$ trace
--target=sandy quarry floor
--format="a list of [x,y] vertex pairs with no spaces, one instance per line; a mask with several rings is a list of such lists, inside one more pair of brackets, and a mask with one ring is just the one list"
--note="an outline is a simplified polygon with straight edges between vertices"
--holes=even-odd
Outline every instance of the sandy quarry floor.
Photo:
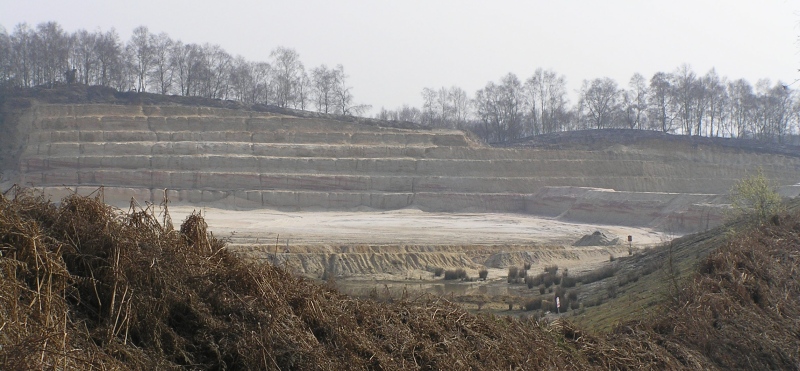
[[[541,272],[545,266],[554,265],[578,275],[609,263],[609,257],[628,255],[627,245],[604,247],[572,247],[572,243],[584,235],[598,230],[626,241],[628,235],[633,235],[634,249],[661,243],[671,237],[646,228],[577,224],[519,214],[483,213],[433,213],[416,210],[331,212],[327,211],[288,212],[273,210],[236,211],[203,207],[202,211],[209,228],[216,236],[231,239],[229,245],[250,258],[267,261],[268,253],[278,237],[281,247],[289,241],[288,251],[302,251],[299,256],[329,251],[331,246],[360,245],[435,245],[452,252],[463,246],[463,253],[474,261],[486,260],[490,255],[504,251],[537,251],[538,260],[531,266],[532,272]],[[400,272],[379,272],[361,275],[337,276],[335,285],[340,292],[357,297],[369,297],[376,294],[391,297],[422,294],[449,295],[450,300],[460,303],[470,310],[480,309],[472,298],[485,297],[483,310],[505,315],[519,315],[522,311],[508,312],[509,300],[517,308],[533,292],[524,285],[510,285],[506,282],[507,268],[488,268],[488,280],[463,282],[445,281],[435,277],[429,271],[411,269]],[[195,208],[183,206],[170,207],[171,215],[176,226]],[[309,272],[293,266],[288,268],[311,278],[321,278],[320,272]],[[474,245],[487,245],[481,257],[475,255]],[[469,277],[477,277],[477,271],[468,269]]]
[[[669,236],[644,228],[569,223],[520,214],[482,213],[433,213],[410,209],[387,211],[334,212],[320,211],[287,212],[274,210],[238,211],[203,207],[202,211],[210,230],[218,237],[230,237],[233,244],[273,244],[277,236],[282,246],[288,240],[290,245],[394,244],[411,245],[478,245],[527,244],[570,245],[582,236],[598,230],[618,236],[624,241],[628,235],[633,236],[634,245],[642,246],[665,242]],[[177,225],[196,208],[183,206],[170,207],[171,216]]]

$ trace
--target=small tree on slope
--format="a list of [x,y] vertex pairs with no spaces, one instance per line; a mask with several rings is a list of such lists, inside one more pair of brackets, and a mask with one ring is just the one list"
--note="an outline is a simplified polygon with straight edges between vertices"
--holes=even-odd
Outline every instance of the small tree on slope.
[[782,205],[782,198],[777,192],[773,182],[768,179],[759,168],[757,174],[742,179],[734,185],[730,192],[731,203],[735,213],[739,215],[749,214],[763,222],[772,215],[781,211]]

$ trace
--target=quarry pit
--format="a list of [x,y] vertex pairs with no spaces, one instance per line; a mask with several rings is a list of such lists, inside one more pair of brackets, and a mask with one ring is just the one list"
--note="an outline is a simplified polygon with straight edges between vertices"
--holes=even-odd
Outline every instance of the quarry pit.
[[[176,224],[192,211],[201,210],[212,232],[229,241],[229,247],[258,262],[281,264],[302,275],[317,278],[334,275],[342,279],[391,280],[428,277],[434,268],[490,269],[490,277],[500,278],[509,266],[530,263],[535,268],[553,263],[579,271],[607,262],[610,257],[718,225],[725,217],[728,190],[739,180],[760,170],[777,184],[785,196],[796,196],[800,170],[800,156],[655,138],[631,140],[635,135],[623,132],[612,134],[628,140],[580,146],[545,146],[521,145],[500,148],[480,143],[465,131],[413,128],[395,123],[244,109],[168,104],[50,103],[34,100],[5,111],[2,140],[3,187],[18,184],[40,189],[55,201],[70,193],[91,194],[102,188],[103,201],[127,211],[133,199],[140,207],[161,204],[166,197]],[[630,246],[573,247],[572,242],[596,231],[634,241]]]

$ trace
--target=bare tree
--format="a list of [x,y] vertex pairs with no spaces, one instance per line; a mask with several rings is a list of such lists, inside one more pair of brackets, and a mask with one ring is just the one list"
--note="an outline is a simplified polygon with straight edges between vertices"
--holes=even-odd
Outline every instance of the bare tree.
[[[515,75],[509,73],[498,82],[490,82],[471,99],[457,86],[423,89],[423,109],[406,105],[393,111],[382,109],[377,117],[420,123],[427,126],[453,128],[471,128],[488,141],[501,142],[536,134],[589,127],[600,128],[614,127],[643,128],[694,135],[745,137],[771,141],[782,141],[797,130],[800,119],[800,102],[796,93],[784,84],[761,80],[754,87],[744,79],[729,81],[712,69],[700,78],[685,63],[672,73],[657,72],[648,82],[639,74],[634,74],[626,90],[620,91],[613,80],[606,78],[585,81],[577,106],[569,107],[566,97],[565,78],[550,70],[537,69],[523,85]],[[33,28],[21,22],[10,35],[0,25],[0,83],[25,87],[49,85],[76,78],[83,84],[98,84],[122,90],[138,90],[236,100],[251,104],[261,103],[303,109],[312,103],[320,112],[353,115],[363,114],[369,106],[355,103],[352,88],[342,65],[332,69],[322,65],[306,74],[296,50],[279,47],[271,52],[272,63],[248,61],[240,56],[234,58],[218,45],[183,44],[172,40],[164,33],[154,35],[144,26],[137,27],[128,43],[121,43],[114,28],[107,32],[79,30],[71,34],[65,33],[56,22],[45,22]]]
[[275,80],[275,104],[280,107],[287,107],[295,101],[296,97],[294,95],[296,90],[296,86],[300,82],[303,66],[299,58],[299,54],[293,49],[283,47],[279,47],[271,52],[270,57],[272,58],[273,76]]
[[402,121],[415,123],[421,125],[423,113],[416,107],[412,107],[406,104],[396,110],[389,110],[382,108],[380,112],[376,116],[376,118],[384,120]]
[[98,41],[102,35],[98,32],[94,33],[90,33],[85,30],[79,30],[73,34],[73,40],[72,47],[70,51],[70,65],[77,69],[78,81],[86,85],[94,83],[97,76],[97,45]]
[[270,64],[265,62],[255,62],[252,69],[253,73],[253,101],[268,104],[272,103],[274,101],[275,91],[275,86],[274,81],[272,78],[272,68]]
[[21,23],[16,25],[14,31],[10,37],[12,52],[12,74],[17,85],[27,87],[34,85],[34,81],[33,77],[35,48],[34,44],[36,37],[35,31],[30,28],[27,23]]
[[150,35],[150,44],[152,52],[151,56],[152,70],[148,72],[150,80],[160,94],[166,94],[171,93],[174,76],[174,65],[171,56],[174,42],[167,34],[162,32],[157,35]]
[[338,85],[338,75],[335,70],[328,68],[325,64],[311,70],[311,75],[312,95],[315,106],[318,111],[326,114],[332,112],[334,103],[334,92]]
[[232,57],[223,49],[218,45],[205,44],[202,49],[202,54],[199,77],[201,90],[199,95],[209,98],[222,99],[227,99],[230,79],[229,78],[232,66]]
[[436,123],[437,103],[437,91],[431,88],[423,88],[421,95],[423,100],[422,113],[422,125],[429,127],[434,127]]
[[107,86],[112,86],[115,76],[121,75],[122,55],[122,45],[116,32],[113,28],[97,38],[96,51],[98,70],[98,75],[96,79],[100,85]]
[[728,83],[727,90],[730,98],[729,113],[731,121],[731,125],[730,132],[735,136],[740,138],[748,136],[748,128],[752,109],[755,103],[755,98],[752,87],[745,79],[739,79],[732,82]]
[[448,92],[448,98],[450,103],[453,125],[455,128],[462,129],[465,127],[470,115],[470,100],[466,92],[462,89],[453,85]]
[[452,128],[462,128],[466,122],[469,115],[470,103],[468,96],[464,90],[455,86],[449,88],[443,87],[438,89],[428,88],[424,88],[422,92],[423,104],[422,116],[423,118],[423,125],[431,127]]
[[524,115],[525,109],[524,104],[525,98],[522,84],[516,75],[510,73],[503,77],[500,84],[490,82],[475,94],[474,104],[480,125],[477,129],[479,135],[489,142],[505,142],[519,138],[523,135]]
[[767,79],[761,79],[756,85],[756,92],[754,104],[751,117],[751,131],[755,134],[758,139],[767,140],[776,140],[781,142],[790,129],[790,120],[792,116],[793,104],[793,91],[780,82],[774,85]]
[[27,87],[33,86],[33,56],[35,33],[26,23],[21,23],[16,25],[14,30],[10,37],[12,52],[12,74],[17,85]]
[[132,36],[126,47],[128,53],[132,59],[132,63],[136,74],[137,90],[141,92],[145,92],[147,87],[147,79],[150,69],[150,65],[153,58],[153,48],[151,44],[152,39],[149,30],[146,26],[139,26],[133,30]]
[[343,115],[354,116],[360,115],[368,110],[371,106],[364,104],[355,104],[352,89],[347,83],[348,76],[345,74],[343,65],[339,64],[335,69],[337,76],[337,84],[334,93],[336,108],[336,113]]
[[37,58],[39,61],[39,84],[47,84],[51,85],[58,81],[63,80],[62,77],[65,71],[69,68],[68,63],[68,58],[70,46],[70,38],[57,23],[53,22],[40,23],[37,27]]
[[449,98],[449,92],[447,88],[442,87],[436,91],[436,105],[437,111],[435,115],[436,119],[436,126],[443,128],[452,128],[452,116],[451,118],[452,108]]
[[673,92],[677,110],[677,116],[681,125],[682,132],[687,135],[692,135],[695,124],[695,107],[698,103],[698,84],[696,75],[687,64],[684,64],[671,75],[672,79]]
[[609,128],[614,126],[613,120],[616,113],[619,108],[618,101],[619,95],[619,90],[615,81],[609,78],[598,78],[589,82],[584,80],[580,95],[582,106],[585,110],[585,115],[590,125],[597,129]]
[[728,102],[727,92],[725,88],[725,81],[720,79],[713,67],[702,79],[706,90],[706,102],[707,106],[706,115],[706,119],[708,131],[707,136],[712,137],[719,136],[724,125],[726,117],[726,106]]
[[623,100],[622,107],[624,114],[626,125],[631,129],[642,129],[647,118],[646,113],[648,109],[647,95],[648,93],[646,80],[640,73],[635,73],[631,78],[628,85],[629,89],[623,92],[622,96]]
[[662,72],[656,72],[650,80],[648,100],[650,102],[648,115],[651,119],[651,127],[656,130],[666,133],[674,131],[673,125],[674,111],[673,88],[670,82],[671,79],[669,74]]
[[4,85],[7,83],[12,83],[12,65],[13,67],[12,55],[13,51],[11,43],[11,39],[4,28],[0,25],[0,86]]
[[311,81],[308,75],[304,69],[300,73],[299,78],[295,87],[295,97],[294,108],[302,110],[305,110],[310,98],[312,89],[311,85]]
[[203,48],[196,44],[184,44],[178,41],[173,44],[171,56],[171,60],[177,75],[180,94],[185,96],[196,95],[198,94],[200,82],[200,76],[203,72]]
[[253,77],[252,76],[252,64],[250,63],[241,56],[237,56],[233,59],[230,74],[230,91],[229,95],[232,99],[251,104],[255,103],[250,98],[251,96],[249,90],[251,89]]
[[525,82],[525,90],[527,95],[528,101],[527,105],[531,122],[529,130],[530,134],[550,133],[562,130],[565,123],[561,121],[565,116],[567,102],[566,93],[566,79],[563,75],[559,76],[555,71],[538,68],[530,78]]

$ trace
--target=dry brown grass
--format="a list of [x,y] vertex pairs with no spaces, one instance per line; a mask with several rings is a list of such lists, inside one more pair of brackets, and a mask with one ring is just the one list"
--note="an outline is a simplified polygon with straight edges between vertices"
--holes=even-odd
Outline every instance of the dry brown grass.
[[[685,288],[682,305],[666,308],[664,317],[653,325],[642,321],[621,326],[610,336],[593,335],[560,320],[552,323],[488,316],[476,316],[442,297],[405,298],[387,303],[354,299],[271,266],[248,264],[226,250],[223,243],[208,232],[201,214],[190,214],[177,231],[151,206],[143,208],[134,203],[127,213],[107,207],[96,197],[70,196],[55,206],[28,190],[14,189],[0,197],[0,362],[4,369],[377,369],[689,369],[742,368],[797,368],[798,360],[797,234],[789,222],[763,229],[767,233],[739,241],[750,244],[744,249],[736,246],[710,257],[694,286]],[[770,241],[791,242],[792,249],[770,247]]]

